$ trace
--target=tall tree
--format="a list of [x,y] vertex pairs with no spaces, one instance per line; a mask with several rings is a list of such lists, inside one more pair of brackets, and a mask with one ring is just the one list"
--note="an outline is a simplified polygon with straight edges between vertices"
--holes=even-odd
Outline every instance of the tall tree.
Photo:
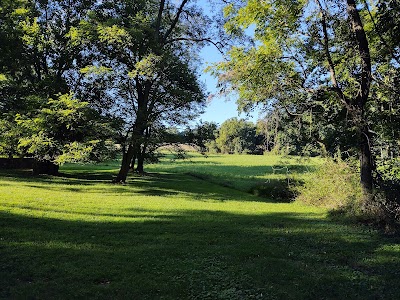
[[[321,109],[332,112],[338,116],[334,118],[344,128],[350,128],[349,133],[358,143],[357,147],[360,158],[360,181],[367,195],[372,192],[374,163],[371,148],[375,137],[373,135],[375,123],[371,116],[371,108],[376,102],[371,96],[371,88],[374,83],[374,78],[380,76],[380,67],[384,62],[377,60],[379,51],[374,43],[376,34],[371,28],[371,21],[367,20],[367,6],[352,0],[335,1],[327,0],[298,1],[275,0],[261,1],[250,0],[236,2],[227,6],[225,12],[227,19],[226,30],[232,34],[240,32],[254,24],[254,43],[243,47],[234,47],[228,52],[230,60],[219,64],[215,73],[219,76],[221,82],[233,87],[239,94],[239,102],[244,109],[254,103],[265,103],[269,105],[276,103],[290,115],[300,115]],[[386,68],[393,69],[393,65],[385,63]],[[354,145],[350,144],[344,146],[349,148]]]
[[[122,1],[118,6],[110,1],[103,1],[97,7],[86,32],[81,31],[81,35],[89,34],[91,41],[95,41],[101,55],[98,63],[112,69],[115,83],[113,88],[114,102],[113,111],[125,119],[125,128],[120,140],[123,152],[121,168],[115,181],[122,182],[126,180],[131,162],[134,157],[140,158],[153,123],[157,121],[176,123],[189,120],[203,106],[205,98],[203,90],[197,79],[194,47],[202,43],[205,30],[205,20],[198,8],[186,0],[178,2],[162,0],[160,1]],[[143,161],[138,164],[142,165]]]
[[222,153],[236,153],[240,154],[246,152],[251,152],[255,150],[256,146],[256,128],[254,124],[246,121],[242,119],[232,118],[222,123],[219,129],[217,138],[216,139],[217,146],[218,146]]
[[[19,152],[23,155],[27,153],[34,154],[38,160],[47,161],[51,163],[57,162],[61,154],[70,154],[77,149],[78,144],[70,144],[84,141],[93,140],[93,133],[83,138],[82,133],[82,124],[78,125],[77,120],[85,123],[84,125],[91,129],[89,122],[100,124],[103,118],[93,111],[89,113],[90,107],[83,109],[88,103],[78,101],[70,92],[75,90],[80,80],[77,70],[88,64],[87,60],[94,53],[84,48],[83,44],[76,41],[75,31],[88,16],[89,11],[96,1],[87,0],[77,1],[62,0],[24,1],[9,1],[3,0],[1,4],[0,17],[0,72],[4,78],[0,85],[0,113],[2,118],[0,143],[12,145],[12,149],[0,147],[11,156]],[[81,145],[79,150],[90,149],[90,145]],[[74,116],[74,120],[67,120],[69,116]],[[66,147],[68,143],[72,147]],[[91,121],[89,116],[94,117]]]

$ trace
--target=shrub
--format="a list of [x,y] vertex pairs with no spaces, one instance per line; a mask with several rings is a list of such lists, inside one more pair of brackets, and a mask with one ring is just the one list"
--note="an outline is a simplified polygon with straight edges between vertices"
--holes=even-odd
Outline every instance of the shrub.
[[[399,231],[400,227],[400,183],[396,176],[389,177],[387,173],[382,175],[375,179],[375,189],[372,197],[364,197],[359,180],[359,174],[346,163],[340,160],[336,161],[329,159],[313,173],[304,179],[304,185],[296,187],[295,190],[298,194],[296,200],[307,204],[329,208],[332,217],[343,217],[356,221],[373,225],[385,230],[386,233],[393,233]],[[392,170],[390,174],[395,172]]]
[[362,218],[365,222],[371,223],[380,227],[384,227],[386,233],[400,232],[400,181],[396,178],[389,179],[389,177],[379,176],[376,180],[376,188],[372,199],[365,204],[363,208],[364,214]]
[[212,140],[212,141],[205,143],[205,145],[208,151],[208,153],[213,154],[215,154],[220,153],[220,149],[219,149],[215,140]]
[[304,185],[295,188],[298,194],[297,201],[312,205],[324,207],[334,210],[342,210],[351,215],[358,215],[361,210],[363,197],[362,190],[359,182],[359,178],[355,171],[346,163],[342,161],[335,161],[331,159],[327,159],[325,163],[323,164],[314,172],[310,176],[305,178]]

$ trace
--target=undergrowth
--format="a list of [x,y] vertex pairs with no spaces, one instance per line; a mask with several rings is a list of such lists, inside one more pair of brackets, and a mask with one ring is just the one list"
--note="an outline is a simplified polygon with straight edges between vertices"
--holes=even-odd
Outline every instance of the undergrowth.
[[360,215],[363,201],[363,195],[361,187],[359,183],[359,176],[345,161],[335,161],[332,159],[327,159],[316,171],[305,178],[304,184],[296,187],[295,188],[298,194],[297,201],[310,205],[313,205],[327,208],[331,210],[339,210],[349,216],[356,216]]
[[298,185],[294,189],[298,194],[296,201],[309,205],[327,208],[330,212],[331,217],[342,219],[349,221],[365,223],[369,225],[380,227],[387,233],[394,233],[399,230],[400,218],[400,204],[399,200],[400,196],[398,186],[392,184],[386,180],[377,181],[372,195],[365,195],[362,190],[359,177],[357,170],[344,161],[339,160],[328,159],[306,178],[303,185]]

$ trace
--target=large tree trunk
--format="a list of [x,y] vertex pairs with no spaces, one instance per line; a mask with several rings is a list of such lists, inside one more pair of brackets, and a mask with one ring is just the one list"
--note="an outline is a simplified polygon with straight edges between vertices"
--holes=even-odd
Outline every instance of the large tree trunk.
[[365,109],[369,96],[370,88],[372,77],[372,71],[369,44],[355,0],[346,0],[350,26],[354,34],[355,41],[358,47],[359,56],[361,61],[361,70],[359,83],[360,87],[357,96],[355,96],[353,101],[349,100],[342,91],[336,79],[336,74],[334,62],[330,54],[326,15],[320,1],[316,0],[321,10],[322,16],[322,25],[324,37],[323,44],[329,67],[332,83],[339,97],[350,113],[355,124],[359,128],[360,140],[359,144],[360,158],[360,182],[367,197],[371,195],[373,187],[373,159],[371,151],[371,137],[369,131],[367,117],[365,113]]
[[356,4],[354,0],[347,0],[347,10],[349,17],[349,21],[356,40],[361,61],[360,88],[357,97],[357,101],[356,105],[360,119],[355,121],[359,124],[361,138],[360,145],[360,166],[361,172],[360,176],[361,184],[367,196],[371,195],[373,187],[373,159],[371,151],[371,137],[369,131],[367,119],[365,112],[365,108],[369,95],[372,76],[372,71],[370,54],[368,41],[362,22],[359,12],[357,9]]
[[362,129],[361,135],[360,152],[360,167],[361,173],[360,171],[361,182],[363,190],[369,193],[373,190],[373,178],[372,174],[373,170],[373,165],[372,161],[373,159],[370,147],[370,136],[369,132],[368,127]]
[[123,158],[121,163],[121,167],[119,173],[114,181],[118,183],[125,182],[126,182],[127,176],[129,172],[130,168],[130,165],[132,161],[133,156],[135,151],[134,152],[135,147],[133,145],[129,145],[127,152],[124,152],[123,154]]
[[138,150],[138,161],[136,171],[140,174],[144,174],[144,161],[146,153],[147,148],[146,145],[143,145],[142,150],[140,147]]
[[144,174],[144,155],[140,155],[139,157],[138,155],[138,161],[136,171],[140,174]]
[[114,182],[125,182],[130,169],[131,164],[134,156],[138,156],[137,149],[140,149],[140,145],[144,130],[145,130],[145,126],[148,115],[147,112],[147,104],[148,90],[151,88],[146,86],[146,91],[143,91],[141,86],[139,82],[137,82],[141,97],[140,95],[138,102],[138,107],[136,119],[132,134],[132,140],[129,145],[127,152],[123,154],[123,157],[120,170]]

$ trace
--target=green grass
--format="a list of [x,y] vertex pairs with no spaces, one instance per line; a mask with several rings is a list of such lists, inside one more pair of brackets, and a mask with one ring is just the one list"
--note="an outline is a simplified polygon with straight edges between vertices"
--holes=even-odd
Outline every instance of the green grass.
[[307,175],[318,165],[323,161],[317,158],[285,157],[273,155],[264,155],[260,156],[246,155],[213,155],[209,157],[205,157],[192,152],[187,160],[179,160],[171,164],[171,159],[163,159],[160,164],[148,166],[148,169],[156,171],[164,171],[178,173],[185,173],[204,180],[266,198],[270,200],[290,202],[294,198],[293,189],[294,185],[302,182]]
[[[164,163],[149,167],[150,175],[131,178],[126,185],[109,184],[117,165],[81,166],[68,165],[62,168],[63,176],[57,178],[48,176],[32,177],[26,172],[0,171],[0,299],[68,299],[72,298],[133,299],[397,299],[400,292],[400,245],[398,239],[384,237],[365,228],[336,223],[328,219],[326,210],[257,197],[244,192],[250,181],[234,189],[216,183],[226,177],[236,185],[244,178],[264,180],[269,176],[264,170],[277,161],[266,162],[258,160],[272,158],[249,156],[221,156],[206,158],[195,157],[192,162]],[[208,164],[216,175],[205,173],[214,183],[199,178]],[[179,168],[200,176],[193,176],[179,172]]]

